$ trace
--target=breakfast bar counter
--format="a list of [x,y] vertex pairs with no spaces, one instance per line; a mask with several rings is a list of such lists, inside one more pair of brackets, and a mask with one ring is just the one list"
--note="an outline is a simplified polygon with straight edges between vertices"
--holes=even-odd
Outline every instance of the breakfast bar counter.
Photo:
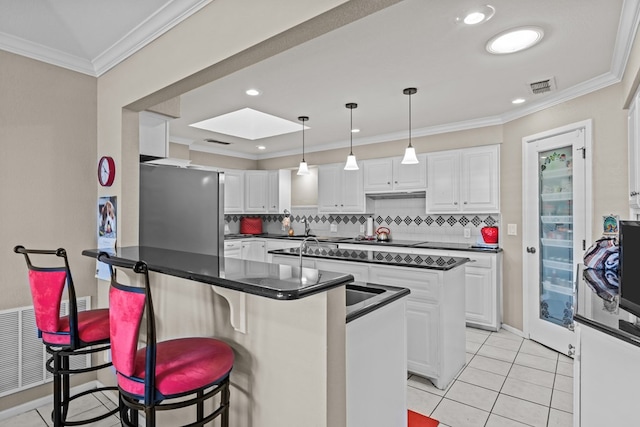
[[[235,355],[234,367],[230,377],[231,385],[230,421],[232,427],[258,426],[263,427],[297,426],[346,427],[346,298],[345,285],[353,280],[352,275],[291,266],[285,266],[146,247],[133,246],[116,249],[111,256],[130,262],[141,260],[148,263],[159,340],[193,336],[213,336],[231,345]],[[108,281],[98,286],[99,305],[108,303]],[[127,269],[118,269],[118,281],[125,284],[138,279],[129,275]],[[161,425],[182,425],[185,419],[162,420]],[[82,252],[85,256],[97,257],[100,251],[93,249]]]

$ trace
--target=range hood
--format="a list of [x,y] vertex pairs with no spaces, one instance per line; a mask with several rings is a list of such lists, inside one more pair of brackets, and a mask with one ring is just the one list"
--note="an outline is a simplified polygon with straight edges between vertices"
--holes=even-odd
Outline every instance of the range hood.
[[426,198],[426,191],[422,190],[423,191],[410,191],[400,192],[396,191],[392,192],[376,193],[366,193],[365,196],[373,200],[392,199],[401,199]]

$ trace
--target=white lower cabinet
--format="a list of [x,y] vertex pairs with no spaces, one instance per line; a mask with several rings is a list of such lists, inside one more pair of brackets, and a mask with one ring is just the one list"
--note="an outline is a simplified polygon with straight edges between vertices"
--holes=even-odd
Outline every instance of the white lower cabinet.
[[577,335],[573,374],[574,378],[573,401],[574,427],[629,426],[638,426],[638,400],[636,396],[636,390],[640,380],[640,347],[576,322],[575,330]]
[[407,335],[407,367],[409,371],[422,373],[422,375],[430,377],[437,375],[439,363],[438,356],[438,347],[431,344],[438,339],[438,305],[436,304],[418,301],[412,299],[406,302]]
[[250,240],[242,241],[242,259],[254,261],[265,262],[266,250],[266,245],[264,240]]
[[238,240],[231,241],[224,241],[224,258],[235,258],[242,259],[242,241]]

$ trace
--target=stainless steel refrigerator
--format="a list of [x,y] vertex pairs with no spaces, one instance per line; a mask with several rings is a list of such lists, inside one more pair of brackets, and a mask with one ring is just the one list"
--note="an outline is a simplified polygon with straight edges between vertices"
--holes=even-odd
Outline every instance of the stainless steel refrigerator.
[[211,255],[223,254],[224,246],[224,174],[216,171],[160,165],[140,164],[140,180],[139,245]]

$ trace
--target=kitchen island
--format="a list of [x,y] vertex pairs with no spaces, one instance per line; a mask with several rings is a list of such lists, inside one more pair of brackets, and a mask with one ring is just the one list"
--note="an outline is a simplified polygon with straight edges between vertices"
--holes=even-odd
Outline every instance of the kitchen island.
[[[130,262],[144,260],[148,265],[160,340],[188,336],[215,336],[227,342],[234,350],[236,359],[231,376],[231,391],[230,418],[232,427],[322,426],[346,427],[346,310],[345,285],[354,280],[351,275],[234,259],[146,247],[117,248],[111,256]],[[160,421],[160,425],[176,425],[184,423],[187,418],[173,418]],[[136,280],[121,268],[118,272],[119,281]],[[83,255],[97,257],[99,250],[84,250]],[[109,286],[98,286],[103,299]],[[180,417],[180,411],[171,411],[166,417]]]
[[269,251],[275,264],[298,266],[301,259],[304,266],[315,269],[353,274],[357,281],[377,283],[411,289],[406,303],[407,339],[407,371],[430,379],[436,387],[445,390],[465,364],[465,271],[464,267],[469,258],[422,254],[412,254],[373,250],[330,248],[308,242],[303,248],[302,258],[300,258],[300,248],[292,248]]

